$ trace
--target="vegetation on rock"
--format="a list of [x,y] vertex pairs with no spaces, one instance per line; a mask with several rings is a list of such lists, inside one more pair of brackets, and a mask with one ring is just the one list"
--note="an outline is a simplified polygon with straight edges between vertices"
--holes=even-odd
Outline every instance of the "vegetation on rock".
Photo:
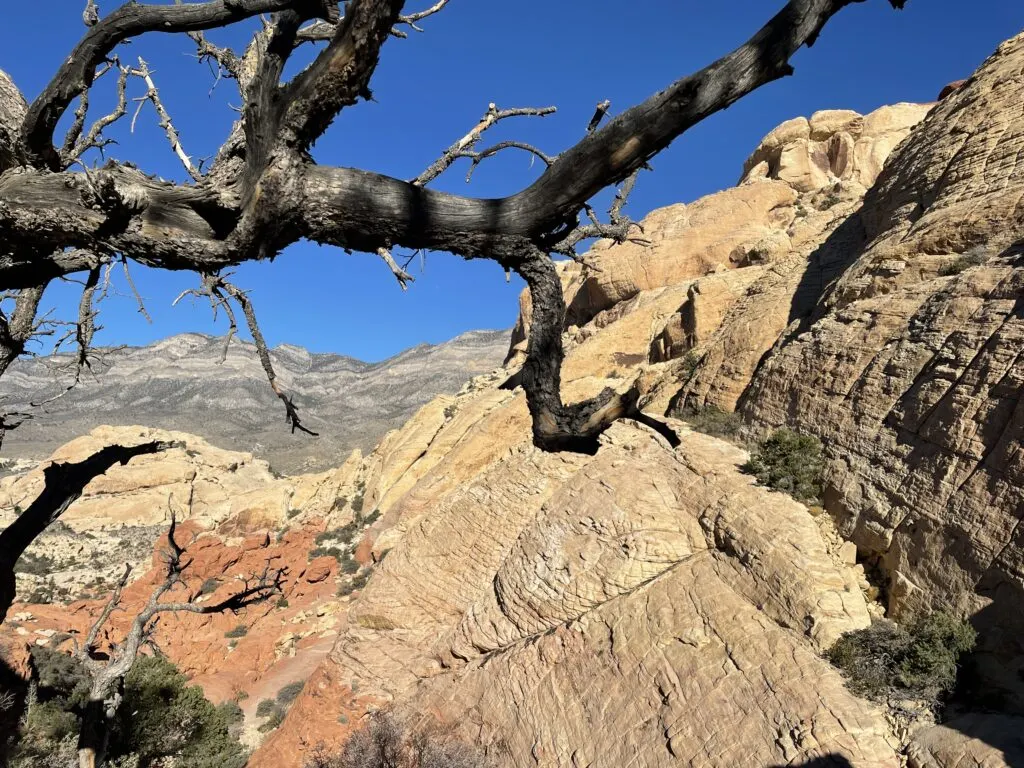
[[683,419],[696,431],[716,437],[726,439],[732,439],[736,438],[743,424],[739,413],[723,411],[712,404],[698,408],[685,408],[679,414],[679,418]]
[[[242,710],[233,702],[216,706],[207,700],[199,686],[189,686],[187,678],[167,659],[156,655],[139,658],[124,681],[123,701],[114,718],[107,758],[107,765],[152,768],[173,764],[182,768],[242,768],[247,755],[236,738]],[[83,663],[70,655],[42,647],[31,650],[37,678],[29,693],[25,711],[16,732],[10,735],[10,768],[63,768],[76,762],[77,743],[84,708],[88,699],[90,676]]]
[[376,713],[370,720],[368,724],[353,734],[340,753],[332,755],[322,747],[317,749],[304,768],[483,768],[488,765],[478,751],[439,732],[409,734],[407,729],[388,713]]
[[959,658],[974,648],[977,636],[970,624],[943,612],[936,612],[904,626],[885,620],[877,621],[867,628],[844,634],[827,653],[828,659],[843,671],[849,688],[858,694],[877,700],[893,698],[923,700],[935,708],[955,685]]
[[824,465],[821,443],[817,438],[787,429],[779,429],[758,444],[749,461],[742,467],[743,471],[755,476],[759,484],[789,494],[798,501],[809,503],[819,501],[822,491],[822,476]]

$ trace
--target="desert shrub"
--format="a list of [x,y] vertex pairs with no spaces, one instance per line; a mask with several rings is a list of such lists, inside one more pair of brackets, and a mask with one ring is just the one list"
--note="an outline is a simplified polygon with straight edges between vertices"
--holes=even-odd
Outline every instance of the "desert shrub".
[[267,717],[273,713],[276,708],[276,703],[274,699],[263,699],[258,703],[256,711],[256,716],[262,718]]
[[952,261],[942,266],[938,271],[939,276],[951,276],[959,274],[969,268],[983,264],[986,260],[985,252],[983,248],[972,248]]
[[327,556],[333,557],[337,560],[340,560],[345,554],[338,546],[333,546],[329,547],[316,547],[309,552],[308,559],[311,560],[318,557]]
[[229,700],[217,705],[217,709],[228,724],[234,724],[240,722],[244,719],[244,714],[238,702],[234,700]]
[[46,555],[39,555],[29,552],[25,552],[19,558],[16,563],[14,569],[16,573],[44,576],[54,571],[56,567],[54,559]]
[[239,624],[234,628],[226,632],[224,636],[227,638],[240,638],[246,636],[248,633],[248,627],[243,624]]
[[221,583],[219,579],[211,577],[205,580],[202,585],[200,591],[200,595],[206,595],[215,592]]
[[349,595],[355,591],[363,588],[369,580],[371,573],[368,569],[353,576],[347,581],[341,584],[337,591],[337,596],[341,597]]
[[280,597],[276,604],[276,608],[283,609],[289,607],[289,601],[284,597]]
[[438,730],[410,734],[397,720],[387,713],[375,713],[365,726],[355,732],[339,754],[331,754],[322,747],[317,748],[304,768],[483,768],[486,764],[479,750],[455,740]]
[[279,727],[283,721],[286,713],[284,709],[275,704],[267,719],[263,723],[258,726],[258,730],[262,733],[267,733]]
[[935,706],[955,686],[958,658],[975,646],[976,634],[970,624],[942,612],[937,612],[903,626],[885,620],[876,622],[866,629],[845,633],[827,653],[828,659],[843,671],[848,687],[856,693],[879,700],[891,697],[922,699]]
[[338,540],[347,542],[351,540],[360,527],[358,521],[359,517],[357,513],[356,519],[342,526],[319,533],[315,538],[315,542],[318,546],[326,542]]
[[689,423],[692,428],[696,431],[716,437],[727,439],[732,439],[737,436],[743,424],[741,417],[738,413],[722,411],[712,404],[698,408],[686,408],[681,411],[678,417]]
[[288,706],[297,698],[304,688],[305,681],[296,681],[286,685],[279,690],[276,695],[276,699],[277,703],[283,706]]
[[380,518],[380,511],[375,509],[366,515],[361,518],[364,525],[370,525]]
[[67,709],[82,707],[87,700],[91,680],[88,670],[80,660],[68,654],[43,646],[34,646],[31,650],[31,658],[34,676],[38,683],[37,695],[41,701],[60,700]]
[[[172,663],[161,657],[140,657],[124,680],[123,700],[113,721],[106,765],[110,768],[152,768],[172,764],[186,768],[243,768],[247,756],[231,730],[241,713],[236,704],[216,707],[204,698],[201,688],[187,685],[187,679]],[[64,768],[77,762],[75,756],[82,711],[87,699],[90,678],[86,669],[78,660],[57,651],[36,647],[32,651],[34,672],[37,682],[34,693],[29,695],[25,713],[14,736],[9,762],[10,768]]]
[[292,519],[300,514],[302,510],[297,508],[291,508],[287,510],[286,515],[288,519]]
[[743,471],[755,476],[760,484],[772,489],[785,492],[802,502],[814,502],[820,499],[822,491],[822,476],[824,465],[820,441],[813,436],[803,435],[788,429],[779,429],[758,444],[749,461],[742,467]]
[[353,559],[351,555],[346,552],[339,560],[341,571],[345,574],[351,575],[356,573],[359,571],[360,567],[359,563]]
[[142,767],[165,764],[165,758],[174,757],[174,764],[191,768],[242,768],[246,761],[246,754],[230,729],[237,721],[237,714],[229,707],[216,707],[205,698],[200,687],[187,685],[187,677],[164,657],[141,657],[126,677],[124,684],[124,701],[119,709],[111,743],[113,755],[138,754]]

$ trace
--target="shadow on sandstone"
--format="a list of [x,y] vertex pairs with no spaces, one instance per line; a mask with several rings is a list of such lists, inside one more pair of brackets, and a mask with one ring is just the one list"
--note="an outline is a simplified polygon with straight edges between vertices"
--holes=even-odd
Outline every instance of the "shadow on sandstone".
[[853,764],[844,756],[836,754],[830,754],[804,762],[798,763],[788,763],[784,765],[774,765],[768,767],[770,768],[854,768]]

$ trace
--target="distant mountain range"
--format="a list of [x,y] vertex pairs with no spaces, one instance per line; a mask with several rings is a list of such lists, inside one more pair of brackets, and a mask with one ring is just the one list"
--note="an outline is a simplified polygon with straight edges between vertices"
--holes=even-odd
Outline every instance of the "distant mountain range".
[[[233,340],[222,363],[223,338],[183,333],[148,346],[98,350],[101,363],[72,391],[41,409],[34,409],[35,417],[5,437],[2,458],[44,458],[57,446],[102,424],[121,425],[139,424],[197,434],[222,447],[251,452],[270,461],[275,470],[290,474],[337,466],[354,447],[369,451],[388,430],[400,426],[421,406],[440,393],[456,393],[469,378],[500,366],[508,347],[509,331],[472,331],[439,345],[418,345],[384,361],[373,364],[335,354],[314,354],[298,346],[282,345],[271,352],[280,385],[294,398],[305,426],[321,434],[318,438],[291,432],[285,422],[283,406],[271,390],[251,344]],[[20,410],[19,405],[57,394],[66,386],[70,354],[18,360],[0,380],[0,393],[6,409]]]

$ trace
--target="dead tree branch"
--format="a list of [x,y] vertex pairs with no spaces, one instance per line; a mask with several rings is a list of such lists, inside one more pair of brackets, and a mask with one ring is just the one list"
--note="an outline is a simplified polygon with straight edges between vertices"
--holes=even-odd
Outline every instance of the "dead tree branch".
[[79,462],[51,463],[43,469],[43,489],[39,495],[0,535],[0,624],[3,620],[15,597],[14,565],[27,548],[44,530],[61,516],[74,501],[78,499],[90,481],[103,474],[115,464],[125,464],[134,457],[161,452],[180,445],[161,441],[154,441],[131,446],[113,445],[107,446]]
[[160,614],[187,612],[202,614],[235,612],[281,594],[287,568],[272,568],[268,562],[261,573],[251,575],[242,581],[242,588],[234,594],[214,604],[199,604],[189,600],[178,602],[163,602],[161,598],[182,583],[193,560],[184,557],[188,550],[176,541],[176,517],[172,511],[167,537],[167,545],[162,554],[166,568],[164,579],[155,586],[143,608],[136,614],[123,641],[112,648],[109,659],[104,663],[93,658],[97,637],[115,608],[120,604],[123,590],[132,569],[128,567],[110,599],[90,629],[84,645],[79,650],[79,656],[85,660],[92,676],[88,700],[85,707],[78,745],[79,765],[91,768],[102,763],[108,744],[111,722],[121,702],[120,689],[124,679],[135,663],[143,645],[150,641]]
[[[826,23],[853,0],[791,0],[749,40],[721,58],[612,117],[607,103],[600,103],[586,133],[576,144],[550,156],[523,142],[504,142],[486,151],[475,146],[480,134],[495,122],[491,113],[412,182],[357,169],[317,165],[308,150],[344,108],[373,97],[369,88],[385,41],[445,7],[444,1],[410,14],[402,0],[348,0],[342,17],[334,0],[210,0],[178,4],[126,3],[91,26],[39,97],[28,107],[7,76],[0,77],[0,263],[0,285],[20,290],[93,267],[89,253],[118,254],[142,265],[212,274],[246,261],[270,258],[300,239],[368,253],[441,250],[468,258],[488,258],[519,272],[543,299],[535,305],[533,352],[523,378],[530,383],[535,440],[547,448],[586,442],[615,410],[609,398],[567,408],[557,399],[560,317],[549,272],[552,252],[576,256],[575,247],[592,236],[642,242],[642,233],[622,212],[634,175],[685,131],[759,87],[793,73],[789,60],[803,46],[813,44]],[[208,172],[187,184],[170,184],[119,162],[74,173],[61,167],[80,146],[103,145],[100,137],[75,139],[66,157],[53,146],[53,132],[74,98],[84,97],[118,44],[149,32],[195,33],[232,24],[263,13],[276,14],[256,35],[235,69],[243,97],[242,117]],[[431,190],[425,185],[461,157],[475,164],[508,148],[527,152],[546,163],[543,174],[519,192],[500,199],[482,199]],[[327,42],[311,64],[289,82],[281,81],[292,52],[311,38]],[[294,429],[302,429],[293,402],[280,391],[261,334],[253,333],[261,361]],[[587,207],[599,191],[625,181],[605,223]],[[251,327],[255,316],[245,294],[220,287],[222,294],[241,306]],[[211,57],[235,66],[227,54],[209,50]]]
[[[147,93],[138,99],[140,109],[147,100],[152,103],[160,119],[159,125],[164,130],[172,149],[190,176],[197,181],[201,178],[181,143],[180,137],[161,99],[150,70],[145,60],[140,55],[138,58],[139,68],[132,72],[143,79],[147,86]],[[134,131],[135,119],[132,123],[132,130]]]
[[439,159],[410,182],[417,186],[424,186],[436,178],[453,165],[458,158],[473,158],[473,164],[467,177],[467,182],[472,171],[481,160],[496,153],[502,149],[514,146],[532,153],[543,160],[549,167],[556,159],[528,145],[516,142],[503,142],[504,146],[493,147],[483,152],[473,152],[474,148],[486,131],[501,121],[512,117],[525,116],[536,116],[541,117],[555,113],[558,109],[554,106],[541,108],[522,108],[499,110],[495,104],[491,103],[481,120],[465,135],[443,152]]

